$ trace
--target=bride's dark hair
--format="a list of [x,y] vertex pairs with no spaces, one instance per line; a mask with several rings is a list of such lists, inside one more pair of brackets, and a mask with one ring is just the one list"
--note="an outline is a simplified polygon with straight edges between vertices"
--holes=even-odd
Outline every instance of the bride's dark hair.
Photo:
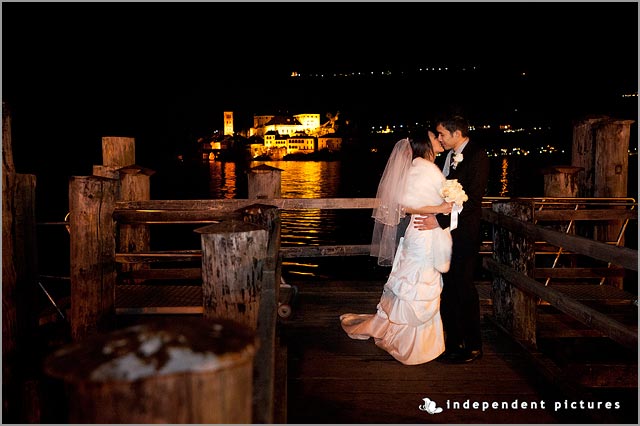
[[412,159],[419,157],[425,157],[425,154],[429,153],[429,157],[433,157],[434,153],[432,144],[428,134],[428,129],[424,128],[419,128],[411,131],[408,137],[412,150]]

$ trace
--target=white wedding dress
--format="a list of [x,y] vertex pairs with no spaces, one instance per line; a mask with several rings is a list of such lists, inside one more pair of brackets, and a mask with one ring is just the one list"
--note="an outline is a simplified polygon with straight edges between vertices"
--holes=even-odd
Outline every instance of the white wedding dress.
[[[441,273],[449,270],[452,242],[449,229],[418,230],[413,227],[414,215],[412,215],[410,224],[400,242],[395,256],[390,275],[385,285],[375,314],[360,314],[348,313],[340,316],[342,328],[353,339],[365,340],[373,337],[376,345],[383,349],[403,364],[412,365],[428,362],[440,355],[445,349],[443,328],[439,309],[442,286]],[[415,158],[411,165],[406,185],[401,201],[404,206],[416,208],[430,205],[434,206],[442,203],[440,189],[446,178],[435,164],[423,158]]]

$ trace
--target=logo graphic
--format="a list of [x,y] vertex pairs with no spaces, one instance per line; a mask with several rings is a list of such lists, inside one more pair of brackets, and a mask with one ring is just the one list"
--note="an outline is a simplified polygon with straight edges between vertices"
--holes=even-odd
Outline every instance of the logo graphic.
[[418,407],[421,411],[425,411],[430,414],[435,414],[440,413],[444,410],[443,409],[442,407],[436,407],[436,405],[435,401],[430,400],[430,398],[426,397],[428,398],[423,398],[424,404],[423,404]]

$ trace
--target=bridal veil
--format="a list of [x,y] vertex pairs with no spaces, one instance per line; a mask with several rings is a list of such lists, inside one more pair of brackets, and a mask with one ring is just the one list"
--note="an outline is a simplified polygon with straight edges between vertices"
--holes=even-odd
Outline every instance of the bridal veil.
[[397,244],[397,228],[400,221],[405,215],[405,209],[400,203],[406,184],[409,169],[412,163],[413,156],[409,139],[405,138],[396,143],[390,155],[379,183],[376,195],[376,204],[371,215],[375,220],[370,255],[378,258],[378,266],[392,266]]

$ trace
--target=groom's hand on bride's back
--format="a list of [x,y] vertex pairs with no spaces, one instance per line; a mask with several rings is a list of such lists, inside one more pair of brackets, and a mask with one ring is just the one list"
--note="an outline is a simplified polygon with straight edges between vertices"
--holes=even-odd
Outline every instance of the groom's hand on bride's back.
[[432,213],[428,215],[423,215],[415,217],[414,222],[414,228],[421,230],[429,230],[437,228],[440,226],[436,218]]

